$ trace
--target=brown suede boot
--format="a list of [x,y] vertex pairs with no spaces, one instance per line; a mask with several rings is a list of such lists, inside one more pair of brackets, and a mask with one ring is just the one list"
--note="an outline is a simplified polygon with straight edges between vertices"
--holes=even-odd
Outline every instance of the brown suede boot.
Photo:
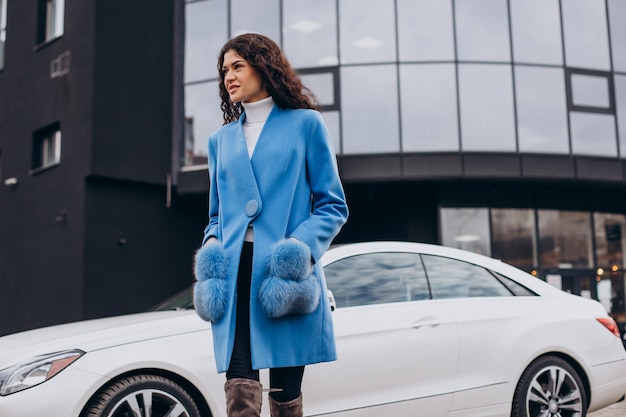
[[276,401],[269,395],[269,399],[270,411],[271,417],[303,417],[302,393],[300,396],[290,401],[286,402],[280,402]]
[[242,378],[235,378],[226,381],[224,387],[226,398],[227,417],[260,417],[262,404],[262,384],[254,380]]

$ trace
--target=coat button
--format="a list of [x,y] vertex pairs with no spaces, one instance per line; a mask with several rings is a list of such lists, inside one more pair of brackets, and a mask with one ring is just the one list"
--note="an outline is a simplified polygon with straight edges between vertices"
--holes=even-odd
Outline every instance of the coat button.
[[245,210],[246,214],[248,217],[252,217],[256,215],[258,211],[259,207],[259,202],[251,198],[246,205]]

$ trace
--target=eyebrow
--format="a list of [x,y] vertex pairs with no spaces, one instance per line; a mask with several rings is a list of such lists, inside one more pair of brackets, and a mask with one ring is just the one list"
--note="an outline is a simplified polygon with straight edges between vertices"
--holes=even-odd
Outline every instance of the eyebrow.
[[[232,66],[235,65],[239,63],[245,63],[246,61],[242,59],[238,59],[229,64],[230,65]],[[229,65],[223,65],[222,68],[224,69]]]

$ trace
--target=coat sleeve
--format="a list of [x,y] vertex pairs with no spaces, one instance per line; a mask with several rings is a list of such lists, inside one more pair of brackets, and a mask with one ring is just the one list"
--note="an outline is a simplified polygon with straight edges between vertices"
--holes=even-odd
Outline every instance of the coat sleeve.
[[209,222],[204,231],[204,235],[202,243],[204,245],[209,238],[213,236],[219,238],[218,234],[219,212],[219,198],[216,180],[217,160],[216,137],[210,136],[208,143],[208,150],[207,154],[208,158],[208,170],[210,186],[209,189]]
[[311,112],[314,116],[309,119],[307,128],[306,143],[306,168],[311,190],[313,203],[311,215],[292,232],[291,236],[305,243],[310,247],[313,259],[316,263],[328,248],[332,241],[348,218],[348,209],[338,171],[336,157],[332,141],[321,116],[320,112]]

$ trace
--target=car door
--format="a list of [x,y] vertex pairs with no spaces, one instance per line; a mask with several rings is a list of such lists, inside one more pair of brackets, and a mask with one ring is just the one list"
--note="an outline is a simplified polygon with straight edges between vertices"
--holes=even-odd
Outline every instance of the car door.
[[501,415],[509,412],[512,396],[509,396],[510,383],[516,381],[517,375],[510,370],[518,368],[516,361],[522,361],[515,348],[529,312],[533,310],[538,300],[534,293],[512,280],[478,265],[451,258],[429,255],[422,255],[432,292],[433,299],[441,301],[441,305],[450,313],[457,325],[459,337],[459,356],[452,408],[452,412],[469,409],[476,410],[482,409],[481,415]]
[[338,361],[308,367],[304,391],[307,397],[305,403],[307,415],[376,416],[386,415],[403,416],[415,415],[417,409],[421,415],[432,417],[446,416],[450,406],[457,362],[458,342],[456,327],[437,301],[431,300],[428,285],[419,255],[414,253],[391,252],[354,255],[325,266],[328,285],[334,296],[337,307],[333,314],[338,355]]

